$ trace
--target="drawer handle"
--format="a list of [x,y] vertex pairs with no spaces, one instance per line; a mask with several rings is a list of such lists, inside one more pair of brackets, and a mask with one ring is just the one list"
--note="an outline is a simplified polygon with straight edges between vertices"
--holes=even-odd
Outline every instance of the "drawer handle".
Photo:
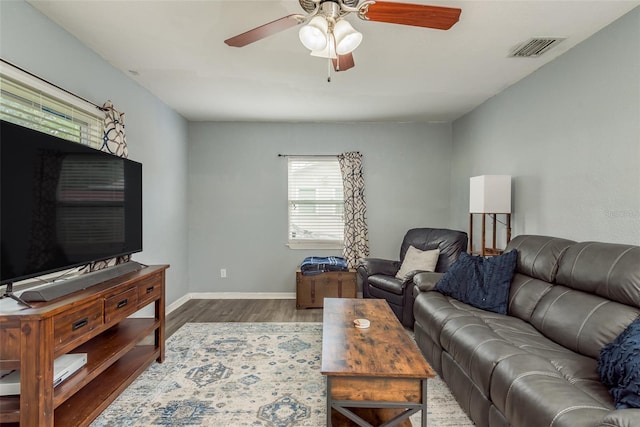
[[128,303],[128,299],[125,299],[117,303],[117,309],[119,309],[125,307]]
[[87,325],[88,325],[88,318],[86,317],[77,321],[72,324],[72,331],[75,331]]
[[146,288],[146,293],[148,294],[152,292],[153,292],[154,288],[154,286],[151,286]]

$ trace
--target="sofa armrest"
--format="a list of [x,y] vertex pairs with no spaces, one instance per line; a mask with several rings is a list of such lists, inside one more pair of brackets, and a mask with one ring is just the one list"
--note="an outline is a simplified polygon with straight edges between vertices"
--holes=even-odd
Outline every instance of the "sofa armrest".
[[413,281],[415,285],[415,288],[421,292],[425,292],[434,290],[436,284],[445,273],[429,272],[422,272],[417,274],[413,277]]
[[614,410],[607,414],[603,419],[600,424],[601,427],[640,427],[640,409],[617,409],[619,410]]
[[359,264],[358,269],[363,269],[366,271],[366,275],[369,276],[376,274],[382,274],[390,276],[395,276],[399,269],[401,264],[399,261],[395,261],[377,258],[361,258]]

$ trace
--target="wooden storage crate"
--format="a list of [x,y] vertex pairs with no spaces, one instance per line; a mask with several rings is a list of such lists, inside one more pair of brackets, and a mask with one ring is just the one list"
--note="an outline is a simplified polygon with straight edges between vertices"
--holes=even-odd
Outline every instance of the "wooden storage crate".
[[356,271],[352,269],[348,271],[339,271],[327,272],[314,275],[303,275],[299,269],[296,273],[296,306],[298,309],[307,308],[323,308],[324,297],[335,298],[357,298],[357,288]]

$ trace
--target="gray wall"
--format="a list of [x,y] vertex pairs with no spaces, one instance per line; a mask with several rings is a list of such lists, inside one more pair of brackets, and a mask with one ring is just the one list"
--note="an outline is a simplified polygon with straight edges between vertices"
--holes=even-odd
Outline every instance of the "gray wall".
[[514,234],[542,234],[563,237],[571,239],[640,244],[640,7],[631,12],[560,57],[453,123],[452,226],[466,229],[468,222],[469,177],[484,174],[509,174],[513,176]]
[[159,100],[134,82],[28,4],[22,1],[1,1],[0,6],[0,57],[99,105],[109,99],[113,101],[115,107],[126,114],[126,130],[130,158],[143,163],[144,252],[134,256],[135,260],[149,264],[172,264],[167,273],[167,302],[170,303],[187,293],[187,122]]
[[[420,226],[443,227],[449,224],[449,204],[451,137],[449,124],[324,124],[210,123],[189,123],[189,280],[191,292],[295,292],[295,269],[304,257],[312,255],[339,255],[340,251],[292,250],[285,246],[287,239],[287,161],[276,154],[336,154],[346,151],[360,151],[363,156],[371,251],[372,256],[397,259],[401,240],[407,229]],[[220,279],[220,268],[227,268],[228,278]]]

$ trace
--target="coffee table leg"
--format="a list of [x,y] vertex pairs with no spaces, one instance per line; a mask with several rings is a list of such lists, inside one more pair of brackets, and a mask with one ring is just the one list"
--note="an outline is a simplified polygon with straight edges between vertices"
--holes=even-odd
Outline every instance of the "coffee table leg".
[[421,426],[423,427],[427,427],[427,396],[428,386],[427,379],[423,379],[422,382],[422,405]]
[[327,401],[326,416],[327,418],[326,423],[327,427],[332,427],[331,417],[332,413],[332,402],[331,381],[331,377],[327,375],[326,381],[327,379]]

